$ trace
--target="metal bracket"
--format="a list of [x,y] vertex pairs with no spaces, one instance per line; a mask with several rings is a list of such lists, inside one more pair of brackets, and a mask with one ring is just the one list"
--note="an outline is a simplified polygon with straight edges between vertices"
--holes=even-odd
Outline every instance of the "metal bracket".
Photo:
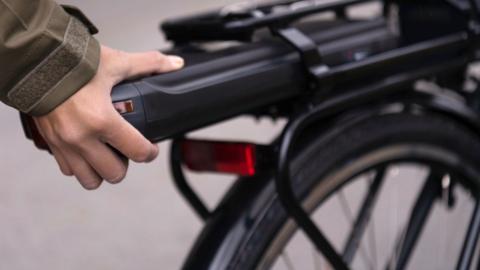
[[307,73],[310,84],[310,88],[314,90],[318,88],[320,75],[328,71],[330,69],[323,62],[321,53],[318,48],[318,46],[312,39],[296,28],[292,27],[285,28],[271,28],[271,31],[274,35],[279,37],[299,52],[302,63]]
[[211,212],[195,192],[191,187],[186,178],[183,172],[181,164],[181,158],[180,139],[174,139],[172,142],[170,154],[170,166],[173,180],[175,185],[179,191],[200,218],[205,221],[211,216]]
[[315,224],[296,197],[293,190],[291,180],[290,164],[293,150],[295,144],[299,139],[300,134],[309,126],[323,117],[324,111],[321,105],[310,112],[306,113],[291,121],[285,129],[281,142],[277,167],[277,174],[275,178],[275,183],[279,199],[285,208],[287,212],[297,224],[307,235],[315,246],[318,251],[322,253],[334,269],[341,270],[348,270],[349,268],[346,263],[327,239],[319,228]]

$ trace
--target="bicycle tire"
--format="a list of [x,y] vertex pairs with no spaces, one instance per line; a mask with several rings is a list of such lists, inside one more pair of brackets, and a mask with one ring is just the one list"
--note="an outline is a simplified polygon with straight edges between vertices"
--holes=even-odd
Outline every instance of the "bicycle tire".
[[[303,201],[311,199],[311,191],[320,189],[330,184],[324,177],[366,155],[373,152],[399,145],[408,145],[412,146],[425,145],[439,150],[442,155],[437,156],[440,162],[458,161],[451,166],[460,166],[459,170],[480,176],[480,173],[475,168],[480,168],[480,143],[479,138],[475,132],[447,117],[431,113],[409,113],[403,112],[365,117],[347,117],[349,124],[343,125],[341,129],[333,127],[327,132],[310,136],[305,144],[298,153],[292,163],[293,185],[295,194]],[[261,209],[255,216],[251,216],[251,211],[244,209],[249,212],[252,225],[243,227],[243,232],[227,257],[222,250],[222,262],[217,261],[208,268],[213,269],[265,269],[272,263],[272,259],[266,259],[266,253],[272,250],[271,244],[277,242],[280,233],[288,226],[291,235],[297,228],[287,216],[277,196],[272,180],[268,182],[260,193],[256,194],[252,204],[248,209]],[[469,182],[467,185],[470,191],[478,190],[479,182]],[[314,203],[308,210],[312,212],[323,198],[313,198]],[[406,158],[412,158],[420,153],[409,153]],[[326,192],[323,196],[327,196],[331,193]],[[230,238],[225,240],[232,243]]]

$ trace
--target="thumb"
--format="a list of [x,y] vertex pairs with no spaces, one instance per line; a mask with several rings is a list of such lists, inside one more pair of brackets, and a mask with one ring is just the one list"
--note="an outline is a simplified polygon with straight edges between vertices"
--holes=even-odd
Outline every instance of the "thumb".
[[126,77],[122,79],[130,79],[135,77],[146,76],[152,74],[169,72],[180,69],[184,66],[184,61],[181,57],[168,55],[165,55],[157,51],[150,51],[152,52],[134,53],[127,53],[126,58],[127,58]]

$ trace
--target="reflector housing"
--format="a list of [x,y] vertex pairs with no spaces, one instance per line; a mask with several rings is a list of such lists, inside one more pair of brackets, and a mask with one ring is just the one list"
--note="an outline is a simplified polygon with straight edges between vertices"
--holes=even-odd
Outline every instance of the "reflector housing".
[[188,139],[181,142],[182,160],[188,169],[199,172],[211,172],[228,173],[243,176],[254,176],[257,170],[257,145],[249,143],[235,142],[225,142],[201,140],[192,140]]

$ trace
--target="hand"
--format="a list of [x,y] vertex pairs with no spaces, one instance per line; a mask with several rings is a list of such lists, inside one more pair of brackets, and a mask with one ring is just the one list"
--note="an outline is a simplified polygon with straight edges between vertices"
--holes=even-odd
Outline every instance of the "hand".
[[75,175],[83,187],[90,190],[98,188],[101,184],[103,179],[111,183],[117,183],[124,179],[128,165],[128,160],[115,153],[112,148],[116,149],[126,157],[136,162],[149,162],[156,158],[159,152],[158,147],[147,140],[139,132],[120,116],[118,112],[114,109],[110,95],[112,87],[125,79],[157,73],[169,72],[183,67],[183,59],[176,56],[167,56],[155,51],[143,53],[128,53],[111,49],[103,46],[101,50],[100,63],[97,73],[91,81],[70,98],[47,115],[34,118],[40,132],[48,144],[63,174],[70,176]]

